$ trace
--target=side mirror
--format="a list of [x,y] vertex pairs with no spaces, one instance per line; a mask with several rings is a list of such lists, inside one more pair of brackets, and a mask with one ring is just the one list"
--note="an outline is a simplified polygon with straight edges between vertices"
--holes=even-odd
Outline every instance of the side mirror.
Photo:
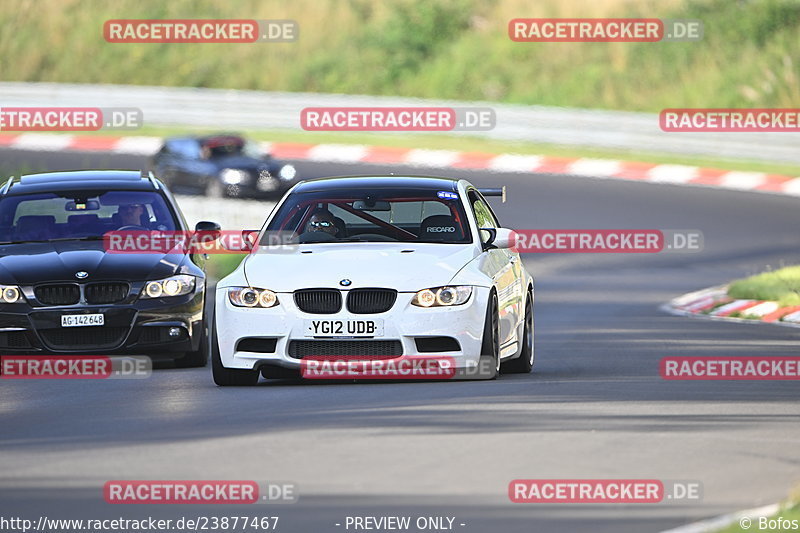
[[479,228],[479,232],[482,245],[486,249],[493,243],[497,236],[497,232],[495,228]]
[[222,230],[219,224],[215,222],[205,221],[198,221],[195,227],[195,232],[218,232]]
[[481,241],[485,250],[491,247],[502,249],[508,249],[516,247],[517,238],[517,234],[512,230],[505,228],[480,228]]
[[[217,222],[201,221],[195,225],[195,232],[192,239],[195,243],[196,249],[196,253],[208,254],[210,252],[217,246],[221,231],[221,227]],[[207,254],[203,257],[207,258]]]

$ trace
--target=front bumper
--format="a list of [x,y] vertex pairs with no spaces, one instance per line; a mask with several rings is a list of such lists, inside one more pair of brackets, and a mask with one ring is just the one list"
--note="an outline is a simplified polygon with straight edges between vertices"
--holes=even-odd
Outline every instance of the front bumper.
[[[216,308],[215,325],[221,361],[226,368],[257,369],[265,365],[299,369],[303,358],[290,356],[290,344],[294,341],[349,342],[398,341],[403,348],[397,358],[412,356],[445,356],[451,359],[457,368],[469,368],[479,361],[489,288],[475,287],[468,303],[454,307],[422,308],[411,305],[412,293],[398,293],[396,302],[388,312],[375,314],[353,314],[344,310],[334,315],[307,314],[296,307],[291,293],[278,293],[279,305],[271,308],[244,308],[233,306],[228,299],[226,287],[216,290]],[[381,319],[385,327],[381,337],[324,339],[306,336],[305,321],[321,319],[344,320]],[[448,337],[457,340],[459,350],[424,352],[418,350],[417,339]],[[240,341],[258,339],[269,341],[262,344],[273,351],[249,351],[240,348]]]
[[[202,286],[185,296],[147,300],[137,299],[133,302],[113,305],[87,305],[36,307],[23,303],[0,306],[0,354],[48,355],[148,355],[156,357],[179,357],[185,352],[199,349],[203,328],[203,313],[204,291]],[[104,317],[104,326],[61,327],[61,316],[69,314],[89,314],[102,313]],[[171,328],[178,328],[179,335],[170,335]]]

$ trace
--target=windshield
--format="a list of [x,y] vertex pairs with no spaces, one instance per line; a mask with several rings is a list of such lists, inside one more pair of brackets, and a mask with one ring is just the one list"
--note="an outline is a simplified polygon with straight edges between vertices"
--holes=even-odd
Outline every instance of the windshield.
[[471,243],[471,236],[465,213],[457,193],[427,189],[405,189],[352,190],[294,193],[287,198],[271,221],[260,244],[267,245],[272,234],[291,235],[289,242],[302,243],[333,242],[406,242]]
[[238,137],[215,137],[205,140],[202,144],[202,151],[206,158],[211,159],[222,158],[234,156],[244,156],[254,158],[259,158],[263,157],[263,153],[258,145],[254,143]]
[[15,196],[8,196],[0,200],[0,243],[102,238],[104,233],[115,230],[150,230],[169,231],[176,230],[178,226],[173,212],[160,194],[149,191],[96,191],[83,191],[53,192]]

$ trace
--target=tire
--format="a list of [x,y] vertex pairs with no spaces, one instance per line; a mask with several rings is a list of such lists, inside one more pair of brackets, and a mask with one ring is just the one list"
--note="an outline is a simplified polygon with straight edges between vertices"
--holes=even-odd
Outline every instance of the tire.
[[502,364],[502,372],[507,373],[529,373],[533,370],[535,356],[533,336],[534,331],[532,301],[530,293],[526,299],[524,325],[522,340],[522,350],[518,358],[512,360]]
[[216,177],[211,177],[205,189],[205,196],[209,198],[222,198],[226,197],[226,189],[225,185],[220,182]]
[[212,373],[215,384],[219,386],[251,386],[257,384],[259,376],[259,370],[230,369],[223,366],[221,360],[213,315],[212,314],[211,327],[212,332],[211,339],[211,351]]
[[209,353],[209,346],[208,327],[206,324],[203,329],[198,350],[194,351],[186,352],[184,356],[176,360],[175,361],[175,368],[197,368],[207,366]]
[[499,328],[498,301],[496,293],[492,291],[487,307],[479,366],[479,378],[491,380],[498,378],[500,364],[499,361],[500,356],[499,349]]

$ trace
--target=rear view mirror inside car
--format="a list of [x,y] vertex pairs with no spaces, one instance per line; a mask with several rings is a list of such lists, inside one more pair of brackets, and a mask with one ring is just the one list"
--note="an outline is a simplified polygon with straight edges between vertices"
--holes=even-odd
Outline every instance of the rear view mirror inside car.
[[353,202],[353,209],[364,211],[391,211],[391,204],[387,201],[380,201],[367,199],[365,200],[357,200]]
[[100,209],[100,205],[99,201],[95,200],[79,200],[72,200],[68,201],[65,205],[65,210],[70,212],[79,211],[94,211]]

